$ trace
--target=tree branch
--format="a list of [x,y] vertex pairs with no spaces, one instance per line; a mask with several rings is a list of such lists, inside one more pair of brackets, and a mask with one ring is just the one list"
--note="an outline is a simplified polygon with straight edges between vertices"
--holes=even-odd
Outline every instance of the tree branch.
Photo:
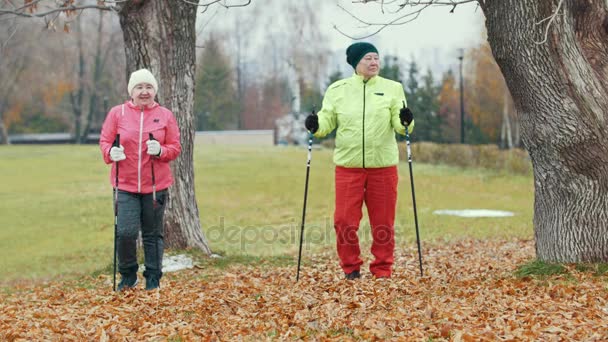
[[[479,0],[457,0],[437,1],[433,0],[425,1],[418,1],[406,0],[398,6],[403,7],[409,6],[413,7],[423,5],[458,5],[473,2],[479,2]],[[394,3],[399,1],[398,0],[394,0],[387,3],[384,2],[384,0],[353,0],[352,3],[359,3],[363,4],[370,3],[390,4]]]
[[2,57],[3,56],[4,50],[12,38],[18,30],[18,24],[16,23],[14,23],[12,27],[11,25],[12,32],[9,32],[8,36],[5,41],[1,42],[0,40],[0,57]]
[[550,16],[539,21],[539,22],[535,23],[535,26],[540,25],[544,22],[548,20],[547,26],[546,26],[544,35],[544,39],[541,41],[536,41],[535,39],[534,43],[539,45],[543,44],[547,41],[548,37],[549,30],[552,23],[559,13],[560,10],[564,0],[560,0],[558,4],[557,8],[554,13]]
[[[368,26],[380,26],[378,29],[371,33],[363,36],[355,37],[347,34],[341,30],[335,25],[333,26],[338,32],[347,37],[356,40],[364,39],[368,38],[377,34],[387,27],[394,25],[401,25],[405,24],[414,20],[419,16],[421,11],[429,5],[417,11],[409,13],[405,15],[395,19],[387,23],[369,23],[364,21],[353,14],[344,8],[342,6],[338,5],[341,9],[348,13],[352,17],[358,21]],[[402,22],[396,22],[406,18],[412,16],[414,17],[407,20]]]
[[44,17],[48,15],[60,12],[74,11],[79,10],[90,9],[109,10],[113,10],[113,7],[107,6],[93,5],[89,5],[75,6],[73,5],[57,7],[58,8],[51,9],[45,12],[37,12],[27,13],[22,11],[27,9],[32,6],[28,5],[21,8],[21,10],[9,10],[0,8],[0,16],[9,14],[18,16],[27,17]]
[[[251,0],[243,0],[247,2],[241,4],[229,5],[226,4],[227,0],[216,0],[208,1],[210,2],[200,4],[199,1],[183,0],[181,1],[186,2],[184,3],[195,5],[199,7],[207,7],[214,4],[218,3],[222,6],[226,8],[235,7],[243,7],[248,6],[251,2]],[[222,1],[224,1],[224,3],[219,3]]]
[[[117,11],[118,9],[115,5],[122,3],[126,4],[132,0],[98,0],[96,5],[65,5],[65,4],[42,12],[36,11],[38,5],[44,0],[33,0],[20,7],[13,6],[13,8],[0,8],[0,16],[7,15],[11,15],[25,17],[45,17],[51,14],[65,12],[69,12],[78,10],[95,9],[110,11]],[[251,2],[251,0],[242,0],[242,3],[234,4],[226,4],[227,0],[213,0],[201,4],[199,1],[185,0],[180,0],[186,3],[204,8],[205,12],[210,5],[218,4],[226,8],[235,7],[243,7],[248,6]]]
[[353,0],[352,3],[356,4],[379,3],[383,15],[385,12],[385,7],[388,5],[393,5],[397,7],[394,11],[389,11],[390,14],[395,14],[407,7],[420,9],[413,10],[388,22],[379,23],[367,22],[362,19],[338,4],[337,6],[357,21],[367,26],[367,27],[378,26],[376,30],[369,34],[363,36],[355,37],[346,33],[338,28],[336,24],[333,26],[338,32],[347,37],[356,40],[368,38],[379,33],[387,27],[390,26],[404,25],[416,19],[422,11],[430,6],[451,6],[454,8],[449,12],[453,13],[456,6],[468,3],[475,2],[479,3],[479,0],[449,0],[437,1],[433,0],[425,1],[399,0],[392,0],[388,1],[382,0]]

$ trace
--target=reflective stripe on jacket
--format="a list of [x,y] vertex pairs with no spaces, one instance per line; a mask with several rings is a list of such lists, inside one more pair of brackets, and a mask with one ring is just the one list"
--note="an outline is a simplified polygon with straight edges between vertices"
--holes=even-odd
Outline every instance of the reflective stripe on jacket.
[[[398,164],[399,158],[398,149],[394,133],[405,134],[405,129],[400,121],[399,114],[400,110],[406,101],[403,88],[400,83],[376,76],[365,82],[362,76],[355,74],[352,77],[335,82],[329,87],[324,96],[322,108],[318,114],[319,122],[319,128],[314,136],[319,138],[331,133],[337,126],[334,155],[334,163],[339,166],[347,167],[370,168],[386,167]],[[409,133],[413,132],[414,122],[409,125]]]
[[[100,148],[104,161],[108,164],[113,164],[110,176],[110,180],[113,187],[115,186],[115,165],[110,158],[109,152],[116,138],[116,134],[120,134],[120,143],[124,148],[126,159],[119,162],[119,189],[134,193],[152,193],[152,171],[151,166],[153,161],[155,174],[156,190],[159,191],[168,188],[173,182],[169,162],[175,159],[181,151],[180,134],[175,117],[170,110],[155,103],[143,110],[129,101],[123,104],[113,107],[107,115],[101,130],[100,141]],[[157,157],[148,155],[146,142],[149,138],[149,133],[153,134],[154,139],[158,140],[161,146],[161,155]]]

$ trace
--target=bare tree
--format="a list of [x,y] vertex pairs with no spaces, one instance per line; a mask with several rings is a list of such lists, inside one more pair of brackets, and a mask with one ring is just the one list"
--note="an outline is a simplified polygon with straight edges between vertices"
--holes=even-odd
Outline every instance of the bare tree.
[[42,0],[20,3],[5,1],[0,9],[0,18],[9,15],[27,17],[44,17],[48,25],[57,26],[61,18],[59,14],[71,15],[80,10],[89,9],[110,10],[119,15],[125,46],[126,63],[125,84],[130,72],[143,67],[149,68],[159,79],[159,99],[162,104],[172,110],[176,115],[182,139],[182,153],[172,165],[172,169],[175,175],[175,184],[170,190],[171,203],[165,217],[166,234],[165,238],[167,246],[181,248],[192,247],[199,248],[207,253],[212,253],[202,230],[195,196],[193,162],[194,120],[193,109],[195,66],[195,22],[198,9],[205,10],[211,5],[234,6],[247,6],[251,0],[230,1],[208,0],[201,4],[197,1],[183,0],[99,0],[92,3],[72,0],[59,2]]
[[[101,106],[105,92],[112,88],[112,73],[107,68],[109,58],[114,57],[116,49],[123,46],[117,41],[122,38],[120,34],[120,28],[105,30],[104,25],[107,21],[104,17],[104,11],[98,11],[97,16],[92,13],[80,13],[75,21],[74,39],[75,49],[65,48],[67,52],[65,58],[66,68],[71,73],[65,77],[73,79],[74,86],[70,94],[70,102],[74,118],[74,142],[79,143],[85,143],[92,126],[99,127],[103,110]],[[123,68],[125,63],[121,58],[120,63]],[[76,50],[76,56],[73,55],[73,50]]]
[[85,82],[85,71],[86,73],[85,55],[83,45],[83,34],[81,24],[81,17],[80,15],[76,21],[77,25],[76,35],[77,39],[77,50],[76,77],[77,79],[75,88],[70,92],[70,100],[74,116],[74,141],[77,143],[82,143],[83,134],[81,133],[82,117],[84,109],[85,93],[86,89]]
[[[380,30],[388,25],[403,23],[416,17],[422,9],[434,5],[448,5],[454,8],[465,3],[477,3],[485,15],[489,41],[494,56],[501,69],[513,98],[521,124],[521,138],[532,160],[535,182],[534,227],[537,258],[546,261],[573,262],[608,262],[608,165],[608,32],[605,27],[608,20],[608,2],[601,0],[584,1],[576,0],[490,0],[468,1],[401,1],[391,1],[393,12],[403,11],[400,17],[376,26]],[[382,1],[362,0],[357,3],[375,3],[385,10],[390,6]]]
[[33,35],[27,35],[26,30],[26,25],[15,17],[10,20],[2,20],[0,34],[0,140],[2,144],[8,144],[8,133],[13,125],[21,121],[24,107],[31,102],[31,94],[27,94],[24,90],[30,88],[31,79],[36,79],[36,85],[46,83],[50,73],[45,73],[38,70],[34,73],[29,67],[33,65],[42,69],[48,65],[38,53],[37,46],[48,47],[47,41],[42,41],[37,44],[33,41],[40,37],[40,31]]
[[288,44],[288,64],[293,65],[299,76],[308,84],[318,85],[325,77],[325,73],[327,65],[327,57],[330,52],[328,44],[328,39],[321,28],[319,16],[319,7],[323,6],[321,2],[317,0],[302,2],[281,2],[285,8],[281,11],[287,14],[285,15],[286,23],[285,37]]
[[18,25],[14,20],[9,23],[4,23],[7,32],[2,31],[2,37],[0,41],[0,95],[0,122],[0,144],[9,144],[8,131],[4,123],[4,112],[6,111],[9,104],[9,100],[16,88],[16,82],[25,66],[24,58],[10,58],[7,52],[10,44],[18,30]]

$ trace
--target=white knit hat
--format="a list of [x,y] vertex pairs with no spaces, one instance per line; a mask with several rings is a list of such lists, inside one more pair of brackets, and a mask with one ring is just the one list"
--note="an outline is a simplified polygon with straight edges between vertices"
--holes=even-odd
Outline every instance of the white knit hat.
[[140,69],[132,73],[129,80],[128,85],[128,91],[129,95],[131,95],[134,87],[139,84],[143,83],[147,83],[153,86],[156,93],[158,93],[158,85],[156,80],[152,73],[148,70],[144,68],[145,69]]

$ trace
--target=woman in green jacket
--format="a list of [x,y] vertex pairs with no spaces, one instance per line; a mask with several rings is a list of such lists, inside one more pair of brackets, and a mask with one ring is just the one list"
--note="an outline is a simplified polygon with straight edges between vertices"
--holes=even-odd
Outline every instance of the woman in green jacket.
[[335,197],[334,227],[336,232],[337,250],[346,279],[355,279],[360,277],[360,268],[363,262],[360,256],[360,250],[357,232],[362,215],[362,206],[364,201],[367,208],[372,232],[373,241],[371,251],[375,258],[370,265],[370,272],[377,278],[387,278],[391,276],[394,253],[394,223],[398,178],[397,167],[399,156],[395,133],[404,134],[407,126],[409,134],[414,129],[413,114],[407,107],[403,88],[401,84],[378,76],[380,65],[378,51],[371,43],[357,42],[346,49],[347,61],[355,70],[353,76],[331,84],[325,94],[321,111],[316,115],[309,115],[305,121],[306,128],[318,138],[323,137],[337,128],[334,153],[335,173]]

